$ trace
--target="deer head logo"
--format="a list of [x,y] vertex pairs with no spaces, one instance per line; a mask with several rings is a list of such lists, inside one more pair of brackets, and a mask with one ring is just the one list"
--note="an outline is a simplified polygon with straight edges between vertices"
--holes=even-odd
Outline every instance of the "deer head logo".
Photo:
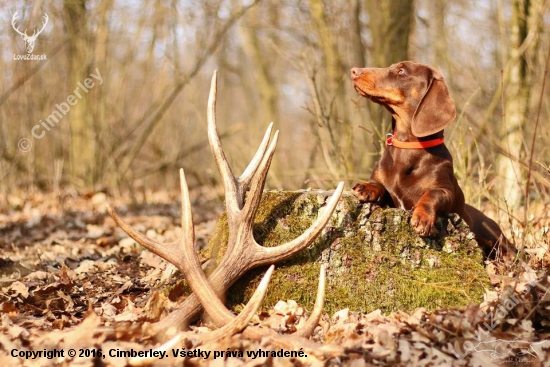
[[25,42],[27,53],[32,53],[36,40],[39,34],[43,31],[47,24],[49,19],[47,14],[44,15],[44,20],[42,28],[39,31],[35,30],[31,36],[27,35],[27,29],[23,32],[19,31],[19,27],[16,27],[16,20],[18,16],[18,12],[16,11],[12,18],[12,26],[15,31],[20,34]]

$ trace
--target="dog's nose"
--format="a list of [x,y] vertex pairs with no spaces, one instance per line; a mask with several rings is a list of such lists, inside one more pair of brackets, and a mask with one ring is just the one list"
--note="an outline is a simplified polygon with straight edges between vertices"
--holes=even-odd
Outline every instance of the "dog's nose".
[[351,78],[354,79],[355,79],[362,75],[362,69],[360,68],[355,67],[351,69]]

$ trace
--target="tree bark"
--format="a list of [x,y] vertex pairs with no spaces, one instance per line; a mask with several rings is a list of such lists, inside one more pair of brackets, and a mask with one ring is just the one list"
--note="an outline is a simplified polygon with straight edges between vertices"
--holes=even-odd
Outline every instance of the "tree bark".
[[[95,161],[97,164],[97,174],[98,180],[103,179],[103,171],[107,164],[110,158],[111,134],[109,134],[109,129],[106,123],[107,119],[107,102],[108,98],[104,88],[98,88],[92,97],[91,101],[95,107],[92,109],[93,117],[93,124],[98,137],[97,141],[98,147],[95,153],[96,154]],[[107,49],[109,42],[109,35],[108,21],[109,15],[114,4],[114,0],[102,0],[99,5],[97,14],[99,19],[94,39],[94,54],[95,64],[101,73],[107,73]]]
[[352,0],[351,3],[352,14],[351,19],[352,23],[350,29],[350,37],[352,38],[354,54],[353,61],[353,66],[362,67],[366,66],[365,53],[365,48],[362,39],[361,33],[362,29],[360,17],[361,17],[361,0]]
[[260,125],[274,121],[278,121],[278,112],[277,107],[278,93],[272,76],[269,70],[269,60],[265,55],[261,47],[261,43],[258,37],[258,25],[261,24],[262,20],[259,14],[259,7],[253,7],[243,20],[243,24],[240,28],[241,32],[244,51],[252,61],[252,72],[254,76],[256,90],[259,94],[260,102],[258,121]]
[[525,176],[520,163],[526,158],[526,154],[524,138],[527,119],[529,115],[529,104],[531,85],[533,75],[529,68],[535,58],[530,50],[536,50],[539,38],[543,8],[543,0],[514,0],[510,33],[510,51],[508,83],[505,87],[504,116],[501,132],[504,143],[504,149],[508,154],[500,156],[497,163],[498,171],[502,173],[501,192],[507,203],[507,207],[516,208],[522,203]]
[[448,9],[447,0],[442,0],[431,3],[431,10],[433,13],[433,17],[435,32],[433,42],[435,53],[435,64],[445,68],[447,72],[445,76],[447,84],[452,87],[453,83],[453,78],[452,67],[449,58],[448,53],[447,30],[445,19]]
[[[413,12],[414,10],[414,0],[397,0],[375,1],[366,0],[365,4],[369,15],[369,28],[371,35],[370,55],[367,56],[367,64],[371,67],[386,67],[397,62],[409,59],[409,41],[414,22]],[[373,127],[380,137],[384,136],[390,125],[390,120],[389,116],[381,106],[369,102],[368,107],[373,124]]]
[[[90,186],[94,184],[96,173],[94,161],[96,156],[95,132],[93,128],[88,94],[82,93],[82,97],[77,104],[71,107],[69,112],[71,141],[70,158],[71,180],[79,186]],[[89,43],[89,39],[86,9],[86,0],[64,0],[64,8],[65,24],[69,40],[69,81],[70,91],[77,87],[79,82],[83,82],[89,75],[92,48]]]

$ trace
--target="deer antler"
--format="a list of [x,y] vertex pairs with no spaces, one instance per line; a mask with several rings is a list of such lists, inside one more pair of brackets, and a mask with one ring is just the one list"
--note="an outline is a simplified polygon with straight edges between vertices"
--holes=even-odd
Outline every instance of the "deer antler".
[[24,32],[19,31],[19,27],[16,27],[16,20],[18,17],[18,12],[16,11],[13,16],[12,19],[12,23],[11,23],[14,30],[21,35],[24,39],[31,38],[35,38],[40,34],[42,33],[46,26],[49,20],[49,18],[47,14],[46,13],[43,17],[44,19],[42,28],[39,30],[34,30],[32,36],[28,36],[26,32],[27,30],[26,28]]
[[47,14],[46,14],[43,16],[44,20],[42,28],[38,31],[36,29],[33,33],[33,36],[30,37],[36,37],[40,34],[42,33],[46,26],[49,20],[49,18]]
[[16,20],[18,17],[18,11],[16,11],[13,16],[12,18],[12,22],[11,23],[14,30],[23,37],[28,37],[28,35],[26,33],[26,28],[24,32],[19,31],[19,27],[16,27]]
[[[140,244],[178,267],[186,277],[194,292],[182,303],[181,307],[156,324],[157,329],[164,339],[171,338],[185,328],[199,313],[203,306],[218,328],[234,321],[235,317],[223,304],[217,296],[224,294],[231,285],[245,273],[253,268],[273,264],[288,258],[310,245],[320,233],[330,218],[338,202],[343,190],[343,182],[340,183],[324,209],[309,229],[296,239],[277,247],[267,248],[258,244],[254,238],[252,227],[278,138],[278,130],[271,139],[272,123],[270,124],[256,153],[248,166],[240,177],[234,176],[225,156],[217,133],[215,113],[217,86],[217,72],[213,74],[208,105],[208,137],[217,166],[223,181],[226,198],[226,209],[228,218],[229,236],[227,249],[220,263],[207,280],[203,272],[193,246],[194,238],[187,187],[184,176],[181,170],[182,192],[182,228],[186,239],[174,243],[162,244],[148,238],[127,225],[111,208],[107,209],[117,224],[131,237]],[[273,331],[248,326],[244,331],[245,337],[257,340],[269,335],[273,342],[282,347],[290,348],[301,347],[315,349],[320,346],[299,336],[309,336],[317,324],[322,312],[324,297],[324,267],[322,267],[319,290],[312,315],[304,327],[291,338],[279,336]]]
[[44,15],[44,20],[42,28],[38,31],[39,30],[35,30],[31,36],[27,35],[27,30],[24,32],[19,31],[19,27],[16,27],[16,21],[18,12],[16,11],[12,18],[12,26],[15,31],[21,35],[25,42],[28,54],[33,51],[34,45],[38,36],[45,28],[48,22],[49,18],[47,14]]

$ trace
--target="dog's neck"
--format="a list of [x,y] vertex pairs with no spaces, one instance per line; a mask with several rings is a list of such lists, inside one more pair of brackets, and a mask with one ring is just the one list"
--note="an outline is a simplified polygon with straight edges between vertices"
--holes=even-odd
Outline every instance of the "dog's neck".
[[425,141],[443,137],[444,130],[442,130],[434,134],[423,137],[419,137],[415,136],[412,132],[410,119],[402,119],[398,114],[392,114],[392,133],[395,138],[399,140],[404,142],[408,142]]

